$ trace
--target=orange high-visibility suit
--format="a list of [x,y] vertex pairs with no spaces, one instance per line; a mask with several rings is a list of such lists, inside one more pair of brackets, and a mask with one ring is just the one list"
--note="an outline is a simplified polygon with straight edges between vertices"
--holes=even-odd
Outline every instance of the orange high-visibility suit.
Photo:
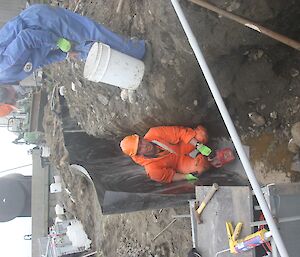
[[206,157],[199,155],[195,158],[191,158],[188,154],[196,148],[188,142],[193,138],[194,138],[200,142],[205,144],[208,139],[207,133],[205,128],[199,125],[194,131],[194,129],[177,126],[164,126],[160,127],[151,128],[143,138],[151,142],[155,140],[170,148],[172,152],[169,151],[157,145],[162,150],[156,158],[150,158],[140,155],[132,156],[132,159],[138,164],[145,167],[146,172],[151,179],[160,182],[171,183],[176,172],[185,174],[195,172],[201,172],[209,167]]
[[17,109],[17,108],[12,105],[3,103],[0,103],[0,117],[4,117],[8,115],[12,112]]

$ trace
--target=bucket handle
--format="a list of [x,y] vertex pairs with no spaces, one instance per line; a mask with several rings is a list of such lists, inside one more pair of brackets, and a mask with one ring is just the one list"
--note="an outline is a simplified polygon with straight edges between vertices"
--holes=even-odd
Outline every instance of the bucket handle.
[[101,78],[101,80],[104,76],[107,70],[111,55],[111,49],[109,45],[108,48],[108,55],[107,62],[105,64]]
[[[97,68],[97,66],[98,66],[100,62],[100,58],[97,58],[97,57],[102,55],[103,49],[103,44],[101,43],[96,42],[95,44],[97,44],[98,48],[96,59],[97,60],[97,64],[95,66],[94,64],[94,68],[91,73],[90,71],[90,73],[89,75],[90,75],[96,72]],[[99,52],[100,49],[100,54]]]

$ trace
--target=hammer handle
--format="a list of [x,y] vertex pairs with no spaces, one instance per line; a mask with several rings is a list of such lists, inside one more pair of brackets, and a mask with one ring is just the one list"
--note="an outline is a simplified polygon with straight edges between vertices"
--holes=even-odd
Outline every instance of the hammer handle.
[[288,37],[271,30],[264,27],[259,24],[252,21],[219,8],[218,7],[211,4],[204,0],[189,0],[192,2],[198,5],[216,13],[239,23],[245,26],[274,39],[295,49],[299,51],[300,49],[300,43],[299,41],[288,38]]
[[197,210],[195,212],[195,217],[197,221],[198,225],[199,224],[201,223],[200,218],[200,216],[207,204],[211,199],[215,193],[218,189],[219,187],[217,183],[214,183],[211,188],[209,192],[206,195],[204,199]]
[[197,210],[197,213],[200,215],[209,201],[210,201],[213,196],[218,189],[219,188],[218,184],[214,183],[211,188],[209,192],[206,195],[204,199]]

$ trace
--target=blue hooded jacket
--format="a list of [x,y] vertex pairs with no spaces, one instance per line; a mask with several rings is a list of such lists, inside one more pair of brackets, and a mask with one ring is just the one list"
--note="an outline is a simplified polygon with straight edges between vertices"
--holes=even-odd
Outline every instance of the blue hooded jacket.
[[4,25],[0,32],[0,85],[14,84],[22,80],[31,74],[35,70],[49,64],[65,60],[66,54],[57,48],[57,42],[59,38],[65,38],[72,42],[72,51],[79,52],[81,59],[86,59],[89,50],[93,42],[101,42],[107,44],[114,49],[136,58],[142,59],[145,53],[145,44],[144,40],[129,40],[111,31],[88,18],[75,13],[63,8],[40,4],[35,4],[23,11],[17,16]]

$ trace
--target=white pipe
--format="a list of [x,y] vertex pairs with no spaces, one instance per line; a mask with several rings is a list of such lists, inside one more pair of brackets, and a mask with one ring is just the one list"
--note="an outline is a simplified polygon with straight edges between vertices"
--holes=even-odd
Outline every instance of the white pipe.
[[202,53],[195,37],[177,0],[171,0],[171,1],[180,21],[183,28],[187,36],[189,42],[192,48],[205,77],[211,91],[222,116],[225,124],[231,137],[236,149],[244,168],[252,187],[258,201],[271,231],[281,257],[289,257],[287,251],[277,227],[267,204],[253,170],[248,159],[236,130],[230,116],[214,80]]
[[195,215],[192,215],[193,211],[194,213],[195,207],[195,201],[193,200],[189,200],[190,214],[191,214],[190,217],[191,221],[192,237],[192,244],[193,248],[196,248],[196,244],[195,229],[194,225],[196,221],[195,220]]

